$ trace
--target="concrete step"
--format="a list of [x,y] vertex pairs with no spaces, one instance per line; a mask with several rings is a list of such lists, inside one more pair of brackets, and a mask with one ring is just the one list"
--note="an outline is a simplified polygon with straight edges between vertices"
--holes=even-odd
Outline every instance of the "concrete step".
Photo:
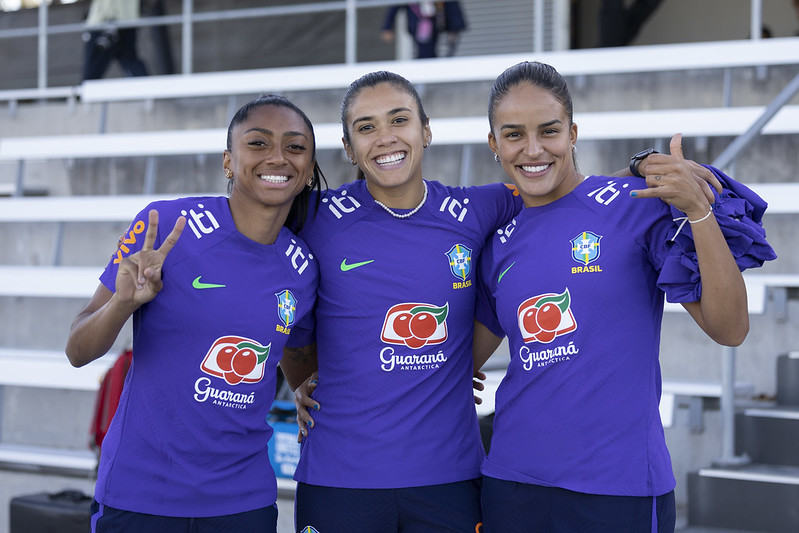
[[783,465],[799,467],[799,419],[799,406],[789,407],[779,405],[768,408],[749,408],[736,416],[736,454],[741,455],[745,453],[755,464]]
[[736,529],[694,526],[687,523],[688,517],[688,505],[677,505],[676,512],[675,533],[753,533],[750,531],[745,531]]
[[724,528],[706,527],[692,526],[688,526],[675,528],[675,533],[766,533],[764,532],[756,532],[752,530],[745,530]]
[[790,405],[799,407],[799,351],[779,355],[777,361],[777,403],[781,405]]
[[688,474],[688,525],[692,527],[722,528],[753,532],[774,532],[785,533],[799,531],[799,467],[751,464],[734,468],[705,468]]

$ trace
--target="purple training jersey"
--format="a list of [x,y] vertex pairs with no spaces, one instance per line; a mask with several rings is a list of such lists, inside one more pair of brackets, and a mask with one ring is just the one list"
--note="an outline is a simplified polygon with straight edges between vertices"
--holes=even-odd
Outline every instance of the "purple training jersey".
[[[295,479],[308,484],[352,488],[396,488],[448,483],[479,477],[483,456],[472,392],[472,346],[476,296],[475,267],[486,237],[516,213],[521,205],[504,184],[454,189],[434,181],[427,182],[428,198],[421,209],[408,218],[397,219],[375,203],[362,179],[325,194],[318,214],[308,222],[302,234],[323,271],[319,287],[315,337],[318,344],[319,385],[314,394],[322,409],[312,414],[316,423],[304,441]],[[315,340],[307,330],[290,341],[295,347]]]
[[673,490],[675,483],[658,408],[661,389],[659,346],[664,294],[658,287],[659,273],[668,256],[678,250],[669,242],[676,229],[668,205],[658,199],[632,199],[628,192],[647,187],[643,179],[591,176],[565,197],[543,206],[527,208],[491,239],[481,260],[481,297],[495,306],[499,324],[490,315],[477,318],[497,334],[509,338],[511,360],[506,374],[497,391],[493,436],[490,451],[482,470],[486,476],[517,482],[559,487],[584,493],[629,496],[657,496]]
[[120,239],[119,246],[100,279],[113,292],[119,260],[141,249],[150,208],[159,210],[158,248],[181,214],[187,216],[187,225],[163,266],[163,290],[150,302],[139,308],[133,315],[133,360],[113,422],[103,444],[95,497],[103,505],[130,511],[167,516],[198,517],[239,513],[271,505],[276,501],[276,482],[266,447],[273,430],[265,421],[275,396],[276,367],[292,327],[313,308],[319,271],[305,244],[284,227],[273,245],[262,245],[237,232],[226,197],[197,197],[154,203],[140,213]]

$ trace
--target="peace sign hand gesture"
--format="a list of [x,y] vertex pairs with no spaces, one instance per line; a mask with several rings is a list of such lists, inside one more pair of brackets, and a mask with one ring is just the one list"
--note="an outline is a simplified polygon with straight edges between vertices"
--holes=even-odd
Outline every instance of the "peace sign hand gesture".
[[136,308],[154,299],[163,286],[161,277],[163,264],[167,256],[178,240],[186,223],[185,216],[178,217],[172,230],[158,249],[152,249],[157,236],[159,214],[157,210],[153,209],[148,212],[148,224],[143,245],[141,250],[121,260],[117,273],[115,285],[117,297],[121,303]]

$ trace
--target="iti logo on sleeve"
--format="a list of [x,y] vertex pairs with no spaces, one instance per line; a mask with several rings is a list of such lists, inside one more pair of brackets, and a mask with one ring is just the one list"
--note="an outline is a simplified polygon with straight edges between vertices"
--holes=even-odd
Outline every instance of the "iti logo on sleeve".
[[281,321],[286,328],[290,327],[294,323],[296,316],[296,309],[297,301],[293,294],[290,290],[286,289],[274,294],[277,298],[278,304],[277,309],[278,315]]
[[458,279],[462,281],[465,281],[472,271],[472,249],[469,248],[461,244],[455,244],[445,255],[447,256],[452,274]]
[[518,326],[525,343],[533,342],[550,343],[555,337],[577,330],[576,322],[570,308],[570,294],[567,288],[562,294],[547,293],[527,299],[518,307],[517,314]]
[[264,364],[269,355],[271,344],[263,346],[256,341],[247,338],[236,336],[225,336],[217,339],[208,351],[201,364],[201,370],[210,375],[224,379],[228,384],[235,385],[241,383],[257,383],[264,377]]
[[405,345],[415,349],[430,344],[441,344],[448,338],[446,320],[448,313],[448,302],[442,307],[421,303],[403,303],[392,306],[386,313],[381,335],[381,341],[391,344]]
[[602,237],[590,231],[584,231],[571,240],[572,256],[574,260],[581,264],[587,265],[599,258],[600,252],[600,241]]

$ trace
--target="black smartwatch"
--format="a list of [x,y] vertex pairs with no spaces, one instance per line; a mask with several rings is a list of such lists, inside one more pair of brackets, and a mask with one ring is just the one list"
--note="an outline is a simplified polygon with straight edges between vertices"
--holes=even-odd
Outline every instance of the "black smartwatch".
[[638,169],[639,163],[652,154],[660,153],[653,148],[648,148],[641,151],[631,157],[629,167],[631,173],[635,176],[640,177],[644,177],[639,173]]

